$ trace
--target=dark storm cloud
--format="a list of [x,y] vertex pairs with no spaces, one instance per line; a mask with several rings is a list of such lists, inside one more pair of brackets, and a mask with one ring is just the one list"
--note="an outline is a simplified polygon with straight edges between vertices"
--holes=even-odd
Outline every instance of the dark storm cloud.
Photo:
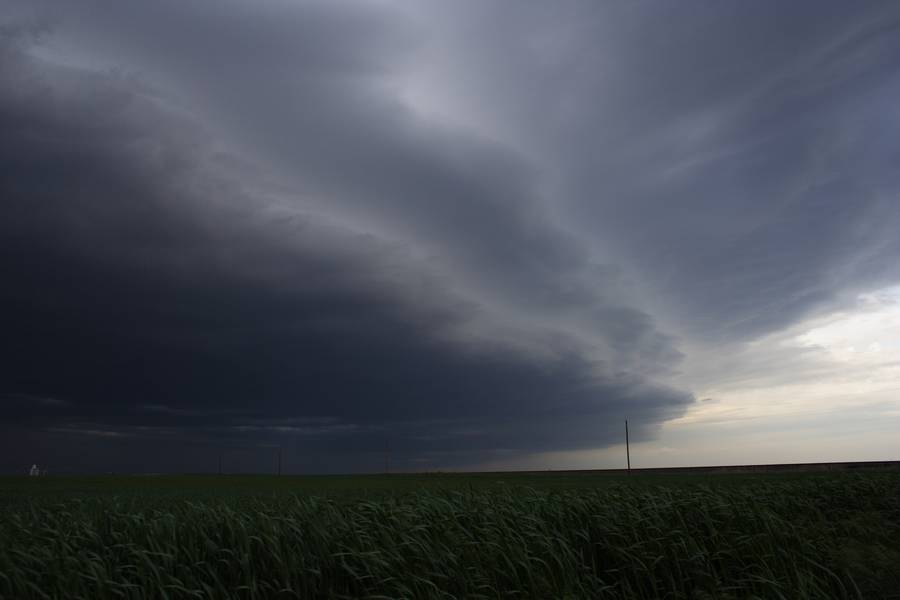
[[[584,329],[595,328],[602,339],[611,323],[602,316],[606,307],[623,303],[617,272],[609,266],[594,262],[582,241],[552,225],[553,214],[542,205],[540,174],[512,148],[484,142],[473,135],[422,121],[393,97],[394,81],[414,59],[424,36],[413,29],[414,20],[398,10],[336,7],[327,3],[268,3],[250,8],[245,3],[194,3],[186,10],[166,2],[135,6],[110,5],[88,20],[82,7],[69,9],[65,16],[87,41],[91,54],[139,63],[146,77],[177,90],[193,106],[202,107],[202,118],[226,127],[252,157],[275,167],[304,197],[287,201],[361,222],[366,229],[409,241],[436,265],[487,297],[547,320],[550,311]],[[639,313],[627,316],[640,334],[632,339],[648,342],[643,367],[675,358],[671,351],[659,357],[659,348],[669,345]],[[622,354],[613,350],[606,358],[611,361]]]
[[[856,292],[898,280],[900,205],[896,199],[898,122],[892,108],[900,91],[900,11],[893,5],[875,2],[728,2],[661,5],[575,3],[529,3],[507,21],[504,35],[491,35],[495,24],[509,12],[503,3],[475,3],[473,16],[451,10],[449,41],[464,35],[467,45],[443,65],[455,76],[456,103],[474,112],[472,98],[492,107],[481,120],[495,122],[559,171],[558,197],[573,226],[594,239],[599,249],[646,285],[646,298],[658,297],[651,310],[686,335],[723,341],[753,337],[839,303]],[[479,61],[479,69],[469,76],[460,66]]]
[[6,3],[0,60],[3,323],[5,338],[0,393],[7,444],[67,456],[76,444],[90,466],[115,443],[120,468],[134,468],[159,439],[171,440],[156,456],[160,468],[177,468],[180,460],[209,466],[215,448],[287,445],[306,457],[330,456],[322,468],[365,468],[387,443],[407,465],[477,464],[494,456],[603,446],[617,439],[618,422],[628,415],[641,438],[685,409],[692,397],[663,383],[679,366],[681,344],[740,344],[900,277],[897,118],[900,11],[887,3],[729,2],[664,5],[581,2],[366,2],[30,2]]
[[[624,413],[640,417],[647,436],[655,425],[684,409],[691,396],[619,370],[624,364],[662,368],[678,355],[646,315],[603,298],[596,289],[578,281],[580,271],[603,271],[579,256],[574,240],[526,213],[537,210],[525,183],[527,168],[512,155],[440,132],[422,131],[417,147],[412,124],[375,131],[383,140],[357,156],[360,166],[338,165],[348,179],[371,185],[372,202],[398,219],[421,196],[420,214],[394,238],[376,235],[322,216],[323,205],[305,201],[306,194],[327,192],[334,201],[366,191],[325,178],[292,197],[242,160],[216,151],[217,141],[185,112],[167,107],[144,82],[133,77],[57,65],[32,56],[38,51],[19,34],[4,37],[0,119],[4,219],[0,228],[4,290],[0,315],[3,329],[2,404],[6,469],[36,453],[55,464],[87,469],[209,468],[209,449],[288,445],[327,459],[317,468],[359,468],[363,457],[390,441],[399,459],[426,465],[475,464],[501,451],[525,452],[605,445]],[[483,302],[510,296],[477,287],[506,272],[522,292],[526,278],[551,290],[549,304],[589,313],[598,339],[587,341],[563,325],[531,324],[527,314],[508,319],[504,306]],[[472,273],[453,278],[442,260],[416,258],[416,244],[444,236],[430,254],[456,246],[472,253],[461,260]],[[448,208],[435,220],[429,213],[458,196],[461,218]],[[302,170],[313,181],[327,165],[315,162]],[[388,197],[405,192],[407,206],[393,209]],[[489,277],[474,276],[481,256]],[[116,456],[101,460],[105,448]]]

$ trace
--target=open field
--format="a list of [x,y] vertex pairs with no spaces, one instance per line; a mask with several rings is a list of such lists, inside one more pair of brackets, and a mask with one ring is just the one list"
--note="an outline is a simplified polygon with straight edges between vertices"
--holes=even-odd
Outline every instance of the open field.
[[176,476],[0,478],[0,598],[511,598],[900,598],[900,472],[706,474],[522,473],[293,477],[245,476]]

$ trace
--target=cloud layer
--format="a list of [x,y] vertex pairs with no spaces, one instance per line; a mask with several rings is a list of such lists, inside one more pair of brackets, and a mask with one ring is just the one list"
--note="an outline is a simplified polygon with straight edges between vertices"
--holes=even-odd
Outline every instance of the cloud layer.
[[0,267],[5,282],[0,311],[5,339],[0,377],[5,470],[39,459],[77,470],[205,470],[224,448],[250,470],[270,463],[272,446],[287,447],[298,470],[378,469],[386,446],[401,469],[476,465],[510,456],[599,448],[618,442],[622,419],[634,421],[636,439],[651,439],[660,424],[682,415],[693,401],[689,382],[671,382],[687,349],[752,340],[898,277],[897,120],[890,116],[897,89],[898,12],[881,6],[724,4],[695,11],[567,4],[473,4],[160,2],[125,5],[86,1],[13,3],[0,14],[0,196]]
[[[318,192],[338,201],[355,194],[383,212],[410,216],[393,238],[322,214],[326,207],[270,182],[235,156],[223,154],[191,116],[172,111],[134,78],[55,64],[32,56],[32,46],[6,38],[2,108],[5,206],[3,268],[10,285],[2,306],[4,329],[16,343],[4,357],[5,422],[15,433],[39,428],[57,438],[66,434],[111,440],[146,439],[145,453],[162,439],[219,446],[303,442],[311,452],[367,453],[391,443],[399,459],[442,464],[479,461],[498,451],[533,452],[552,447],[606,444],[626,412],[641,416],[646,430],[683,409],[690,395],[653,383],[640,371],[621,370],[624,365],[664,366],[677,355],[646,314],[607,299],[588,274],[594,269],[571,237],[527,214],[538,210],[517,173],[516,158],[474,141],[432,132],[416,146],[385,129],[380,159],[373,147],[347,179],[317,184]],[[559,308],[561,322],[535,323],[533,311]],[[578,335],[562,318],[589,322],[591,335]],[[135,441],[135,461],[150,460]],[[27,400],[62,397],[60,405]],[[325,163],[309,167],[315,180]],[[422,245],[436,244],[422,257]],[[497,287],[481,289],[492,278]]]

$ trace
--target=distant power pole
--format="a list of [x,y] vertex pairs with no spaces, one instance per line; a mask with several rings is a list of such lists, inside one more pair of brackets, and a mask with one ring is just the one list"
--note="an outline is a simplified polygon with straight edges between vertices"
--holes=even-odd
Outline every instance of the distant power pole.
[[629,439],[628,422],[626,418],[625,423],[626,449],[627,465],[627,472],[630,476],[631,471],[630,460],[630,446]]

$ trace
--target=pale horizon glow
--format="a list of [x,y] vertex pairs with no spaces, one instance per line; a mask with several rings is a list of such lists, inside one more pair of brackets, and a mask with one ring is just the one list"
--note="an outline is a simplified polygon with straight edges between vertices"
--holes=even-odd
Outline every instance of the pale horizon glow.
[[[900,287],[890,287],[858,295],[852,306],[840,311],[815,317],[731,351],[742,355],[743,359],[718,373],[703,364],[696,367],[699,386],[692,387],[700,400],[681,417],[664,423],[656,440],[631,443],[632,468],[648,468],[900,460],[900,298]],[[617,469],[625,467],[625,443],[602,450],[550,453],[520,461],[497,461],[485,466],[487,470],[521,469],[554,470],[602,468]],[[772,355],[780,356],[780,366],[767,365],[765,372],[741,370]],[[691,381],[690,360],[679,378],[683,383]]]

